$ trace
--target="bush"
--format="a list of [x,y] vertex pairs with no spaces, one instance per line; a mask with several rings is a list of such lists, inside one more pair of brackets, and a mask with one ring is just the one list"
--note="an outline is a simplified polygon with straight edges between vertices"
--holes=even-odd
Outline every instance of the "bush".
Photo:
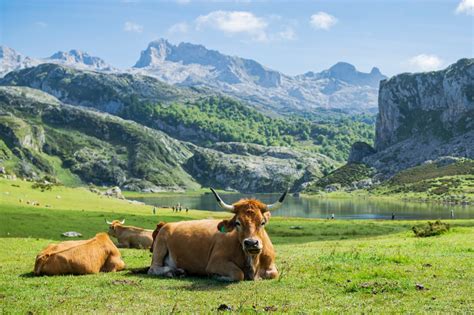
[[34,184],[32,186],[33,189],[39,189],[43,192],[47,190],[52,190],[53,187],[62,185],[62,183],[56,178],[50,175],[45,175],[42,179],[38,180],[36,180]]
[[440,222],[442,221],[438,220],[433,223],[434,222],[428,222],[427,225],[421,226],[413,226],[412,230],[415,234],[416,237],[428,237],[442,234],[448,231],[449,231],[450,227],[448,223]]

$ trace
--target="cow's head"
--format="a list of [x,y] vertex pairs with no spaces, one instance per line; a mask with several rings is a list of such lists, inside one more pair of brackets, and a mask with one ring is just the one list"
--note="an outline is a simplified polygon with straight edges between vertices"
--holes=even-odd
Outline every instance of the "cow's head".
[[114,220],[111,222],[107,220],[106,219],[106,223],[110,226],[109,227],[108,233],[110,236],[117,237],[116,232],[116,230],[118,226],[122,226],[125,222],[125,219],[121,220],[123,221],[115,220]]
[[243,199],[232,205],[225,204],[212,187],[211,189],[219,204],[223,208],[235,214],[230,220],[223,220],[218,225],[218,230],[225,233],[233,231],[235,229],[238,234],[238,237],[243,249],[247,254],[254,255],[259,255],[263,248],[262,238],[265,226],[268,222],[271,215],[270,211],[277,209],[281,206],[287,193],[288,192],[284,192],[277,202],[273,204],[267,205],[255,199]]

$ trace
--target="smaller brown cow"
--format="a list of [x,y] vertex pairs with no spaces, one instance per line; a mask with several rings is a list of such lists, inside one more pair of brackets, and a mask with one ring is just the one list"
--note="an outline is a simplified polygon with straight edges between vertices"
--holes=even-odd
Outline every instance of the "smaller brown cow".
[[125,268],[125,264],[121,258],[120,252],[110,239],[106,233],[99,233],[94,238],[87,240],[67,241],[57,244],[52,244],[43,249],[36,258],[34,270],[34,275],[59,275],[72,274],[77,275],[92,274],[102,272],[111,272],[123,270]]
[[109,224],[109,229],[108,234],[118,239],[118,243],[117,247],[122,248],[151,248],[153,243],[153,239],[152,235],[153,231],[137,227],[131,226],[124,226],[125,220],[120,221],[116,220],[110,222],[106,220],[106,223]]

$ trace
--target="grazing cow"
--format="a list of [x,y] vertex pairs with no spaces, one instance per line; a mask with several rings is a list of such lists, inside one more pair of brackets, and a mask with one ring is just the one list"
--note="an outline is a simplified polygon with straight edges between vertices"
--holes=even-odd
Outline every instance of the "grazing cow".
[[43,249],[36,258],[34,270],[34,275],[56,275],[73,274],[78,275],[99,273],[100,272],[111,272],[123,270],[126,264],[122,261],[120,252],[110,239],[106,233],[99,233],[94,238],[87,240],[67,241],[57,244],[52,244]]
[[243,199],[232,205],[225,204],[215,191],[211,189],[221,207],[233,213],[233,217],[229,220],[204,220],[184,221],[164,224],[159,231],[153,246],[153,259],[147,274],[170,277],[182,275],[186,273],[193,275],[215,275],[219,280],[228,281],[234,281],[278,278],[278,273],[275,263],[275,253],[269,237],[265,230],[265,226],[268,222],[270,217],[270,211],[280,207],[286,195],[286,191],[275,204],[266,205],[256,199]]
[[106,223],[109,224],[109,229],[108,234],[118,239],[118,243],[117,247],[122,248],[151,248],[153,241],[152,232],[154,231],[132,226],[124,226],[125,220],[120,221],[116,220],[110,222],[106,220]]

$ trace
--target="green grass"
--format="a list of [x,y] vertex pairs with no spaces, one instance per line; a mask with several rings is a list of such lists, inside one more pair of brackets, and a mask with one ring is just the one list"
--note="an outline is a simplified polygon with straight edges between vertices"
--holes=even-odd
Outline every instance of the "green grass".
[[[132,274],[128,270],[116,273],[80,276],[35,277],[31,274],[36,254],[49,243],[61,240],[60,233],[69,230],[81,232],[87,238],[107,228],[103,219],[126,218],[127,223],[152,228],[158,220],[171,221],[212,217],[228,217],[230,214],[191,210],[189,214],[176,214],[166,209],[159,209],[156,216],[151,215],[151,206],[131,204],[125,201],[101,197],[81,188],[54,187],[52,191],[41,192],[30,188],[31,182],[0,180],[0,313],[167,313],[174,312],[214,313],[221,304],[229,305],[236,311],[250,313],[272,310],[283,313],[327,312],[332,313],[426,313],[469,313],[474,307],[473,289],[474,277],[474,220],[450,220],[451,229],[445,234],[428,238],[416,238],[411,230],[412,225],[423,225],[426,221],[368,221],[318,220],[273,217],[267,227],[277,252],[277,263],[281,276],[279,280],[233,283],[228,284],[205,278],[164,279]],[[128,268],[147,267],[151,260],[150,253],[144,250],[120,249]],[[40,201],[41,206],[32,207],[18,201],[19,199]],[[425,290],[416,289],[416,284],[422,284]],[[302,226],[299,230],[289,229],[294,225]]]

